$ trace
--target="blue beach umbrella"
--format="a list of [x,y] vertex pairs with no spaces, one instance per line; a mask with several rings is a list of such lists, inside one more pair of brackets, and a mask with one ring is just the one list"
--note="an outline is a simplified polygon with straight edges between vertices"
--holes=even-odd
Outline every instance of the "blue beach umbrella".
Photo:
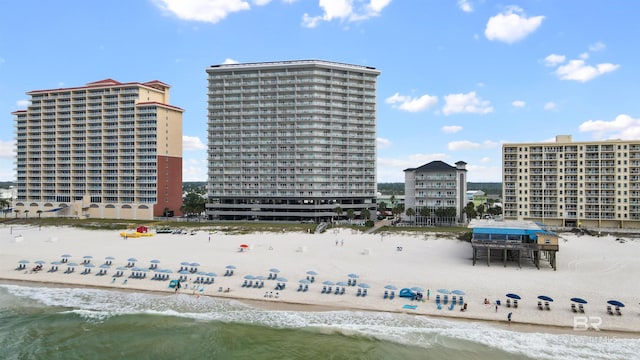
[[519,300],[522,298],[518,295],[513,293],[510,293],[506,294],[506,297],[513,299]]
[[351,278],[359,278],[359,275],[354,273],[350,273],[352,274],[348,274],[348,277]]
[[136,262],[139,260],[135,258],[130,258],[126,261],[132,262]]
[[263,280],[267,279],[265,276],[261,275],[257,276],[254,278],[257,280]]
[[67,263],[67,266],[70,267],[74,267],[78,266],[78,264],[73,262],[69,263]]
[[255,278],[255,276],[251,275],[246,275],[245,277],[244,275],[244,279],[250,280],[254,280]]
[[231,270],[236,269],[236,266],[232,265],[228,265],[227,264],[226,269],[233,269]]
[[335,284],[333,281],[332,281],[327,280],[323,282],[323,285],[326,285],[331,286]]
[[282,277],[278,277],[276,280],[279,282],[288,282],[288,279]]
[[281,271],[277,268],[272,268],[268,270],[273,273],[277,273],[276,274],[280,272]]
[[85,255],[87,256],[83,256],[83,259],[93,259],[93,256],[89,255]]
[[107,256],[106,258],[105,256],[105,260],[115,260],[115,257],[111,256]]
[[110,265],[104,264],[103,264],[99,266],[101,269],[109,269],[110,267]]
[[29,262],[31,261],[24,259],[21,260],[17,263],[24,264],[31,263]]
[[452,294],[459,295],[465,295],[465,292],[461,290],[454,290],[453,289]]
[[60,265],[63,263],[59,261],[54,261],[50,263],[53,265]]
[[615,300],[610,300],[606,302],[608,303],[606,304],[608,304],[619,307],[624,307],[625,305],[619,301]]
[[544,295],[540,295],[539,297],[538,295],[538,299],[539,299],[544,301],[553,302],[553,299],[549,297]]
[[91,263],[88,263],[84,264],[84,267],[87,268],[91,268],[95,267],[95,265]]
[[[217,277],[217,274],[214,272],[209,272],[205,274],[207,275],[205,276],[213,277]],[[258,278],[257,276],[256,278]]]
[[309,271],[307,271],[306,274],[309,275],[315,276],[319,274],[315,271],[311,270]]
[[451,294],[451,291],[447,289],[438,289],[437,292],[443,294]]
[[169,269],[163,269],[162,272],[165,273],[170,274],[168,273],[173,273],[173,270]]
[[343,286],[344,287],[349,286],[349,284],[343,281],[339,281],[338,283],[337,281],[335,285],[339,286]]
[[180,263],[180,265],[185,266],[189,266],[191,263],[187,261],[184,261]]
[[299,283],[303,284],[307,284],[312,283],[308,280],[306,279],[302,279],[298,281]]
[[191,273],[187,270],[182,270],[178,272],[179,274],[186,275],[190,274]]
[[124,266],[120,266],[115,269],[117,270],[121,270],[119,271],[128,270],[128,268]]
[[574,297],[574,298],[569,299],[573,302],[575,302],[581,304],[587,304],[587,301],[581,298]]
[[395,290],[399,289],[395,286],[390,284],[388,285],[387,285],[383,288],[390,290]]
[[424,292],[424,289],[420,287],[413,287],[410,289],[416,292]]
[[194,262],[193,261],[190,265],[190,266],[194,266],[195,267],[200,266],[200,263]]
[[46,262],[42,260],[38,260],[33,263],[40,264],[45,264]]
[[152,263],[156,264],[160,263],[160,260],[154,259],[149,262]]
[[60,257],[65,258],[69,258],[73,256],[70,254],[64,254]]
[[359,287],[367,289],[368,288],[370,288],[370,285],[366,283],[362,283],[358,284]]

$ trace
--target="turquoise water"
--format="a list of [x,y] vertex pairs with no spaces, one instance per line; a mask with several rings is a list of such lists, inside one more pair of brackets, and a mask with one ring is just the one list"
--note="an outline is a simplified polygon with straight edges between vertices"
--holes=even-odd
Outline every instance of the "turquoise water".
[[371,312],[335,311],[326,312],[300,311],[276,311],[255,308],[235,301],[185,295],[163,295],[80,288],[59,288],[0,284],[0,359],[290,359],[492,359],[632,359],[640,352],[640,340],[599,338],[581,336],[523,333],[493,328],[481,323],[447,321],[419,316]]

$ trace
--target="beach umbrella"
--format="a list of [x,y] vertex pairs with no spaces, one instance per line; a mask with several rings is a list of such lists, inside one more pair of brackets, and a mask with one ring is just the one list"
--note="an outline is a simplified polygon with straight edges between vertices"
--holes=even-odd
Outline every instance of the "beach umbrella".
[[204,271],[199,271],[195,274],[200,275],[206,275],[206,272]]
[[236,266],[232,265],[228,265],[227,264],[226,269],[236,269]]
[[276,268],[273,268],[269,269],[270,272],[275,273],[279,273],[280,271],[280,270]]
[[242,244],[241,243],[240,248],[244,248],[242,249],[247,248],[250,246],[247,244]]
[[[169,269],[163,269],[162,272],[165,273],[173,273],[173,271]],[[146,269],[145,270],[146,272]]]
[[298,281],[299,283],[303,284],[307,284],[312,283],[308,280],[306,279],[302,279]]
[[607,301],[608,304],[619,307],[624,307],[625,305],[619,301],[615,300],[611,300]]
[[307,271],[306,274],[309,275],[315,276],[319,274],[315,271],[311,270],[309,271]]
[[341,286],[349,286],[349,284],[343,281],[340,281],[338,282],[334,285]]
[[101,269],[106,269],[110,268],[110,265],[104,264],[103,264],[99,266]]
[[570,299],[573,303],[574,302],[581,304],[587,304],[587,301],[581,298],[572,298]]
[[154,259],[149,262],[152,263],[156,264],[160,263],[160,260]]
[[63,263],[59,261],[54,261],[50,263],[53,265],[60,265]]
[[538,295],[538,299],[539,299],[544,301],[553,302],[553,299],[549,297],[544,295],[540,295],[539,297]]
[[88,263],[84,264],[84,267],[88,268],[92,268],[96,266],[95,265],[91,263]]
[[87,256],[83,256],[83,259],[93,259],[93,256],[89,255],[85,255]]
[[438,289],[437,292],[443,294],[451,294],[451,291],[447,289]]
[[350,273],[352,274],[348,274],[348,277],[351,278],[359,278],[359,275],[354,273]]
[[255,276],[251,275],[246,275],[245,277],[244,275],[244,279],[250,280],[254,280],[255,278]]
[[128,270],[128,268],[124,266],[120,266],[115,269],[117,270],[121,270],[119,271]]
[[107,256],[106,258],[105,256],[105,260],[115,260],[115,257],[111,256]]
[[180,263],[180,265],[185,266],[189,266],[191,263],[187,261],[184,261]]
[[185,275],[187,275],[191,273],[187,270],[182,270],[177,273]]
[[69,263],[67,263],[67,266],[70,267],[74,267],[78,266],[78,264],[73,262]]
[[40,264],[45,264],[46,262],[42,260],[38,260],[33,263]]
[[465,292],[461,290],[454,290],[453,289],[452,294],[459,295],[465,295]]
[[370,285],[366,283],[361,283],[357,285],[360,287],[363,288],[367,289],[365,288],[370,288]]
[[328,285],[331,286],[335,284],[333,281],[332,281],[327,280],[323,282],[324,285]]
[[424,292],[424,289],[420,287],[413,287],[410,289],[416,292]]
[[513,299],[519,300],[522,298],[518,295],[513,293],[510,293],[506,294],[506,297]]
[[282,277],[278,277],[276,280],[279,282],[288,282],[288,279]]
[[265,276],[259,275],[260,276],[256,276],[255,279],[258,280],[265,280],[266,278]]
[[60,257],[65,258],[69,258],[73,256],[70,254],[64,254]]
[[395,290],[399,289],[395,286],[390,284],[391,285],[387,285],[383,288],[390,290]]
[[136,262],[139,260],[135,258],[130,258],[126,261],[132,262]]
[[195,267],[200,266],[200,263],[194,262],[193,261],[190,265],[190,266],[194,266]]
[[[211,277],[215,277],[218,275],[214,272],[209,272],[207,273],[206,274],[206,275]],[[257,276],[256,278],[258,278]]]
[[24,260],[20,260],[18,263],[22,264],[26,264],[30,262],[29,260],[23,259]]

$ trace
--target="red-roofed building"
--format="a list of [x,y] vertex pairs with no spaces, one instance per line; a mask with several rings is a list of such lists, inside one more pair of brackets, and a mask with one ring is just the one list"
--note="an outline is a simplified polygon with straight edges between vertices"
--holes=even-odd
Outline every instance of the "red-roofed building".
[[130,219],[151,219],[164,215],[167,209],[180,216],[182,201],[182,109],[169,104],[169,85],[157,80],[141,83],[136,82],[122,83],[113,79],[103,79],[79,87],[32,91],[27,93],[31,98],[27,109],[13,112],[16,124],[17,184],[18,193],[14,208],[22,213],[49,216]]

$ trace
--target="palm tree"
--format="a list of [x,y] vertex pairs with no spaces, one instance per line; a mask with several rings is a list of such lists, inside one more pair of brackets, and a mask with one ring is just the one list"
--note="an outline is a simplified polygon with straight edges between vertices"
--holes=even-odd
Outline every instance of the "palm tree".
[[38,219],[42,218],[41,217],[41,214],[44,212],[41,210],[37,210],[36,212],[38,215]]
[[25,215],[25,219],[28,219],[28,216],[29,210],[27,209],[24,210]]
[[339,206],[335,208],[334,207],[334,211],[338,218],[339,219],[343,212],[343,209]]
[[411,222],[412,217],[415,216],[416,213],[414,209],[412,208],[408,208],[405,213],[408,217],[409,216]]
[[355,211],[352,209],[348,209],[346,214],[349,220],[351,221],[355,216]]
[[367,208],[365,208],[361,210],[360,214],[362,219],[365,220],[365,221],[370,219],[370,210]]

